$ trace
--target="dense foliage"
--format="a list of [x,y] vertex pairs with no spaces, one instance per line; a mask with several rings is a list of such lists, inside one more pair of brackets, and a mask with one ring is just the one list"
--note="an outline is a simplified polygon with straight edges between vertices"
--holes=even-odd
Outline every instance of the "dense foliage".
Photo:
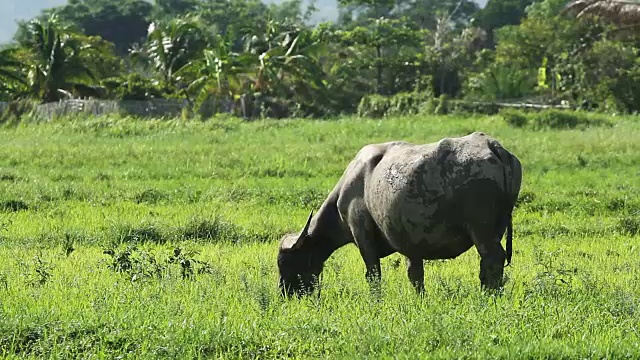
[[618,112],[636,112],[640,106],[640,68],[635,22],[640,8],[632,3],[614,7],[611,1],[583,0],[492,0],[481,10],[471,1],[435,1],[341,0],[338,21],[309,25],[316,8],[303,6],[301,0],[288,0],[280,4],[267,5],[257,0],[222,1],[206,0],[157,0],[152,3],[140,0],[69,0],[68,5],[46,10],[35,19],[21,23],[13,42],[0,50],[0,102],[27,99],[48,102],[69,98],[128,99],[173,98],[185,99],[198,112],[214,98],[235,101],[245,116],[322,116],[356,112],[368,96],[425,98],[418,108],[428,107],[433,98],[445,97],[457,99],[500,101],[517,99],[547,103],[567,103],[573,107]]

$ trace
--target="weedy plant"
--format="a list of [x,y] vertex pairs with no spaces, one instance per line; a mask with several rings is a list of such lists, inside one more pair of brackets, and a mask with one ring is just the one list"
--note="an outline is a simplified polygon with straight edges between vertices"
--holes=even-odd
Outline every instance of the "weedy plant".
[[47,261],[42,258],[42,254],[37,254],[33,259],[33,260],[26,265],[25,280],[27,285],[36,287],[45,285],[52,277],[52,271],[56,268],[51,262]]
[[153,252],[130,245],[125,246],[117,249],[110,248],[103,251],[104,255],[109,255],[110,259],[107,263],[107,268],[115,272],[124,274],[132,281],[155,279],[161,279],[167,276],[172,264],[179,266],[181,278],[184,280],[194,280],[196,275],[207,274],[213,274],[213,268],[208,262],[197,259],[198,251],[194,250],[184,250],[177,246],[169,257],[164,257]]
[[172,256],[168,260],[168,264],[178,264],[180,267],[180,273],[183,280],[187,280],[194,279],[194,273],[198,274],[211,274],[213,270],[211,266],[208,262],[202,261],[193,257],[199,254],[199,252],[194,250],[182,251],[184,250],[178,247],[174,249]]
[[107,266],[113,271],[124,274],[133,282],[156,278],[161,278],[165,275],[166,266],[157,260],[154,254],[143,249],[139,249],[135,246],[128,245],[122,249],[108,249],[104,250],[104,254],[109,255],[111,259]]

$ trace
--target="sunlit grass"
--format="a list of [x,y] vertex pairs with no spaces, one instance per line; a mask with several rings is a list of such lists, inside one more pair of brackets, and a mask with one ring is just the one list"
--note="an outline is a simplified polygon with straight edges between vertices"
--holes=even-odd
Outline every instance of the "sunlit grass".
[[[612,118],[613,126],[581,130],[537,131],[509,127],[499,116],[489,117],[417,117],[376,120],[349,118],[327,121],[291,120],[244,122],[230,118],[204,122],[146,121],[113,118],[61,120],[46,124],[25,124],[0,129],[0,279],[0,352],[4,357],[109,358],[120,356],[135,358],[263,357],[328,358],[530,358],[639,357],[640,246],[640,124],[636,118]],[[299,230],[310,210],[318,208],[361,145],[399,139],[416,142],[433,142],[445,136],[463,136],[474,131],[486,131],[519,157],[524,166],[524,181],[515,219],[514,257],[503,296],[491,297],[479,292],[479,255],[473,249],[455,260],[430,262],[425,265],[425,296],[416,297],[406,277],[404,259],[396,254],[382,260],[383,296],[379,301],[370,297],[364,274],[364,265],[353,245],[339,250],[328,262],[323,277],[322,297],[287,301],[278,296],[276,263],[277,241],[283,233]],[[177,247],[189,262],[170,261]],[[190,265],[193,276],[185,278],[185,267]]]

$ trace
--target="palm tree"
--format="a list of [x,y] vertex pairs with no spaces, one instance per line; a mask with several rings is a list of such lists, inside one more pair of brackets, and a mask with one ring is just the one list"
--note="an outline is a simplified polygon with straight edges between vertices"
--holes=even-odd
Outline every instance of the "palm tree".
[[18,49],[19,48],[11,47],[0,49],[0,97],[9,97],[8,95],[12,95],[11,97],[15,97],[15,85],[22,85],[26,83],[26,79],[22,70],[22,63],[15,58],[15,54]]
[[27,65],[27,81],[31,94],[45,102],[51,102],[66,98],[70,98],[75,95],[86,96],[94,96],[98,94],[97,88],[91,85],[96,82],[90,64],[86,64],[82,56],[83,52],[91,51],[91,47],[80,42],[70,29],[62,24],[54,13],[44,22],[37,19],[31,21],[28,25],[28,38],[23,45],[30,53],[30,60]]
[[620,25],[636,25],[640,24],[640,2],[619,0],[573,0],[566,5],[564,11],[573,13],[579,18],[593,16],[598,16]]
[[0,49],[0,78],[15,81],[23,82],[24,78],[23,73],[19,70],[22,64],[15,58],[15,54],[18,49],[14,47],[8,47],[6,48]]

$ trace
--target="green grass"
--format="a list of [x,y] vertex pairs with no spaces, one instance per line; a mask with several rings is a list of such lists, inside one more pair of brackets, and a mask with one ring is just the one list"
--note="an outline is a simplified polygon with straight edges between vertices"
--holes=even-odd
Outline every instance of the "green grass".
[[[43,124],[24,123],[0,129],[0,352],[4,358],[362,358],[638,358],[640,354],[640,122],[635,118],[609,118],[613,126],[596,126],[570,130],[539,130],[511,127],[499,116],[466,118],[450,116],[369,120],[350,118],[329,121],[289,120],[245,122],[222,118],[206,122],[150,121],[111,118],[64,120]],[[364,274],[364,265],[353,245],[340,249],[326,264],[321,298],[283,300],[277,291],[277,241],[283,233],[300,230],[310,210],[318,207],[361,146],[369,143],[400,139],[416,142],[433,142],[445,136],[463,136],[474,131],[486,131],[519,157],[524,166],[524,181],[515,218],[514,257],[503,296],[489,296],[479,292],[479,258],[474,248],[455,260],[430,262],[425,265],[425,296],[416,296],[406,277],[404,259],[396,254],[382,260],[383,296],[379,301],[370,297]],[[182,250],[180,259],[171,258],[176,247]]]

